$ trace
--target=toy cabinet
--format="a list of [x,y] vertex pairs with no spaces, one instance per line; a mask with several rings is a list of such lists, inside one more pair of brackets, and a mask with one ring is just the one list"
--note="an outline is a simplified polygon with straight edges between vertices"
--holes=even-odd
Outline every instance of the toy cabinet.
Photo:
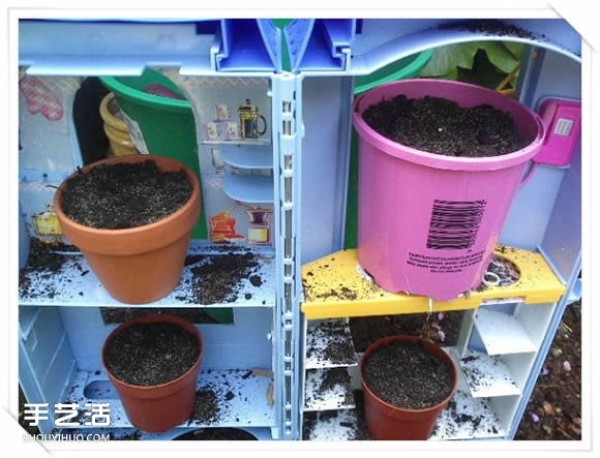
[[[552,19],[515,20],[474,22],[404,19],[294,20],[284,30],[263,19],[159,21],[45,20],[21,19],[19,26],[19,199],[21,274],[19,293],[19,378],[29,403],[49,403],[49,418],[39,424],[44,433],[58,428],[51,407],[57,403],[110,403],[111,423],[100,427],[117,437],[168,440],[199,428],[240,428],[260,439],[309,440],[356,440],[359,414],[352,392],[358,388],[358,354],[353,346],[349,317],[464,311],[456,346],[446,347],[461,369],[460,388],[451,407],[442,414],[431,440],[513,438],[565,307],[580,297],[581,149],[578,140],[556,159],[535,161],[512,206],[495,253],[514,263],[520,278],[507,286],[492,286],[443,303],[425,297],[393,294],[380,290],[359,270],[355,249],[344,245],[349,189],[357,185],[349,177],[352,141],[351,115],[356,81],[394,62],[448,44],[480,40],[513,40],[529,46],[518,81],[518,100],[537,111],[545,99],[581,100],[581,38],[565,21]],[[180,284],[171,295],[143,308],[185,314],[202,330],[206,348],[197,390],[213,390],[219,405],[211,417],[195,419],[164,434],[143,433],[132,428],[99,360],[102,343],[118,323],[141,307],[119,303],[108,295],[81,255],[62,239],[51,205],[56,185],[91,158],[84,137],[94,116],[80,114],[96,110],[99,96],[85,91],[91,77],[137,77],[148,67],[170,78],[192,104],[207,238],[193,240]],[[251,256],[252,264],[230,283],[222,296],[206,295],[193,267]],[[97,430],[99,426],[82,420],[70,430]],[[51,266],[34,264],[41,253]]]

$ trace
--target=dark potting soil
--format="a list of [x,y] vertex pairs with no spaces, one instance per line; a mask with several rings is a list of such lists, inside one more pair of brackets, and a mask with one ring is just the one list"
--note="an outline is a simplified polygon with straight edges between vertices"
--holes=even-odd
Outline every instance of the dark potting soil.
[[494,36],[512,37],[534,39],[538,38],[535,35],[528,31],[514,25],[505,23],[501,21],[493,19],[476,19],[472,20],[467,20],[444,23],[438,26],[439,29],[446,30],[465,30],[477,33]]
[[198,421],[203,424],[211,424],[217,422],[220,417],[220,408],[218,396],[214,390],[207,388],[196,391],[196,401],[194,411],[190,420],[190,422],[194,421]]
[[99,307],[104,324],[118,324],[123,323],[137,317],[158,314],[165,314],[174,315],[193,323],[211,324],[218,323],[215,319],[208,315],[205,310],[198,308],[166,308],[144,307]]
[[173,440],[258,440],[255,436],[243,430],[232,428],[207,428],[192,431],[177,437]]
[[[19,296],[25,298],[35,298],[42,297],[53,298],[57,292],[57,285],[49,284],[44,287],[40,286],[40,279],[52,278],[64,268],[66,263],[70,260],[71,256],[67,256],[63,253],[79,253],[79,250],[74,246],[58,242],[48,243],[36,238],[31,238],[29,253],[26,265],[19,271]],[[86,275],[89,271],[83,270],[79,264],[73,264],[80,270],[82,275]]]
[[360,317],[350,318],[350,327],[353,341],[356,352],[363,352],[376,341],[384,337],[398,335],[413,335],[428,339],[439,345],[448,346],[456,345],[463,315],[462,311],[447,312],[430,314],[424,313]]
[[392,99],[380,102],[367,108],[363,114],[363,118],[368,125],[380,134],[393,141],[419,150],[447,156],[475,158],[504,155],[520,150],[529,143],[520,133],[509,115],[489,105],[482,105],[470,108],[462,108],[456,102],[442,98],[427,96],[421,99],[410,99],[402,94]]
[[107,349],[106,360],[107,367],[112,374],[120,380],[133,385],[142,386],[152,386],[166,383],[179,377],[192,367],[196,361],[200,351],[196,338],[180,327],[172,323],[139,323],[131,326],[115,338]]
[[161,171],[155,161],[149,160],[141,163],[129,164],[128,163],[99,166],[86,173],[77,174],[68,180],[63,199],[63,209],[67,216],[77,222],[88,227],[108,229],[122,229],[136,227],[156,222],[180,209],[189,199],[192,194],[193,187],[185,171]]
[[344,324],[337,321],[326,320],[318,324],[311,332],[319,338],[327,338],[327,346],[323,349],[319,349],[310,346],[307,350],[307,359],[317,358],[322,358],[328,361],[333,365],[350,365],[356,363],[356,352],[352,343],[352,337]]
[[190,268],[193,274],[190,287],[193,297],[187,299],[194,303],[206,305],[224,303],[231,303],[237,300],[241,281],[247,278],[256,288],[264,283],[262,277],[254,272],[260,266],[255,254],[250,251],[238,253],[232,251],[226,254],[187,256],[185,263],[188,267],[197,263],[198,265]]
[[451,368],[444,362],[435,357],[421,345],[408,344],[401,342],[394,342],[378,349],[369,356],[363,368],[366,383],[373,393],[388,403],[398,407],[414,409],[422,409],[431,407],[446,399],[453,389],[453,382]]

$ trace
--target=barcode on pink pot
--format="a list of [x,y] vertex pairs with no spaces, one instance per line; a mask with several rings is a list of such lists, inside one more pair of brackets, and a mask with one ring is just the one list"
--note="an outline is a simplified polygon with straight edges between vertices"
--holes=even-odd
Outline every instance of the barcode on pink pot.
[[468,201],[456,201],[434,200],[427,242],[427,248],[432,249],[468,249],[472,247],[475,242],[486,204],[486,200]]

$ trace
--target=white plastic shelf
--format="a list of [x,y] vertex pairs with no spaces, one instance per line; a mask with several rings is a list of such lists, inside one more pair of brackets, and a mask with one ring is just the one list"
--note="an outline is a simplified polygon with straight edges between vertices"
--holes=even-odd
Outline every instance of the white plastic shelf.
[[[201,372],[198,379],[197,390],[213,390],[218,400],[218,411],[214,418],[203,423],[194,419],[178,426],[178,428],[201,427],[276,427],[275,408],[269,404],[268,397],[269,385],[272,381],[271,378],[255,375],[249,369],[219,371],[211,370]],[[103,371],[98,370],[93,372],[79,371],[74,378],[73,384],[66,389],[61,402],[77,404],[85,412],[85,403],[109,403],[111,425],[106,428],[129,428],[134,427],[129,421],[117,392]],[[82,424],[77,428],[88,427],[83,416]]]
[[[344,409],[355,409],[355,404],[354,397],[349,375],[345,368],[334,368],[330,369],[306,370],[305,395],[305,400],[304,411],[309,412]],[[331,386],[324,387],[323,384],[327,377],[331,377],[334,373],[345,371],[348,379]]]
[[273,155],[271,149],[269,148],[253,146],[232,146],[230,145],[221,147],[221,153],[224,161],[229,164],[236,167],[250,170],[255,169],[273,169]]
[[354,440],[356,436],[356,431],[358,428],[358,419],[356,410],[355,409],[345,410],[322,412],[313,412],[309,414],[305,414],[304,423],[303,440],[320,441],[345,441]]
[[474,319],[474,323],[485,347],[487,354],[492,355],[509,354],[533,352],[537,350],[536,346],[523,326],[515,316],[500,312],[484,309],[480,309],[475,314]]
[[305,369],[329,368],[340,367],[350,367],[358,365],[358,359],[353,342],[348,319],[338,319],[336,320],[326,320],[314,322],[309,322],[307,330]]
[[464,440],[479,439],[504,438],[506,433],[500,421],[486,399],[480,398],[473,398],[468,393],[458,390],[447,408],[441,413],[434,430],[429,440]]
[[247,175],[229,174],[224,176],[224,192],[232,199],[241,202],[252,203],[274,204],[274,195],[273,178],[269,176],[255,175]]
[[476,398],[517,395],[521,395],[521,390],[517,387],[510,371],[500,356],[491,356],[481,352],[473,351],[467,351],[459,361],[460,366],[464,375],[464,379],[469,388],[471,395]]
[[[180,282],[176,289],[166,297],[158,301],[145,305],[149,307],[273,307],[275,303],[275,263],[272,251],[228,245],[206,245],[192,242]],[[20,288],[20,305],[71,306],[131,306],[118,301],[109,294],[98,279],[81,253],[77,251],[56,254],[65,258],[59,270],[55,272],[39,271],[28,272],[26,285]],[[202,277],[194,274],[193,269],[200,265],[213,262],[217,257],[235,255],[243,256],[252,253],[257,265],[249,270],[249,276],[241,279],[238,284],[233,286],[231,293],[223,302],[208,304],[199,304],[197,300],[197,288],[201,286]]]

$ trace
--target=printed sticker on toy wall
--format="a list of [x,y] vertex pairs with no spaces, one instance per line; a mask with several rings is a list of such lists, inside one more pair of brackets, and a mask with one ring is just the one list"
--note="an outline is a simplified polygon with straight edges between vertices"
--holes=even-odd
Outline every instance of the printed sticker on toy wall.
[[44,77],[27,75],[24,70],[20,68],[19,87],[19,108],[20,152],[21,170],[46,170],[70,172],[77,164],[74,158],[78,156],[77,152],[73,150],[73,144],[71,140],[71,115],[73,100],[81,85],[81,78],[75,77]]
[[265,135],[267,131],[267,122],[265,116],[262,115],[258,106],[247,98],[244,103],[240,104],[237,110],[238,117],[235,120],[232,115],[230,106],[223,102],[218,102],[215,106],[214,117],[203,125],[202,133],[204,142],[227,142],[238,143],[240,142],[251,143],[255,141],[258,143],[263,143],[267,140],[258,140]]
[[64,109],[59,99],[48,86],[37,77],[23,76],[19,82],[19,88],[21,93],[26,97],[28,110],[33,115],[40,114],[50,121],[57,121],[63,118],[64,114]]
[[246,242],[252,244],[267,245],[271,245],[271,224],[273,209],[266,206],[250,206],[236,201],[231,209],[220,212],[210,217],[210,240],[214,243],[233,243]]

